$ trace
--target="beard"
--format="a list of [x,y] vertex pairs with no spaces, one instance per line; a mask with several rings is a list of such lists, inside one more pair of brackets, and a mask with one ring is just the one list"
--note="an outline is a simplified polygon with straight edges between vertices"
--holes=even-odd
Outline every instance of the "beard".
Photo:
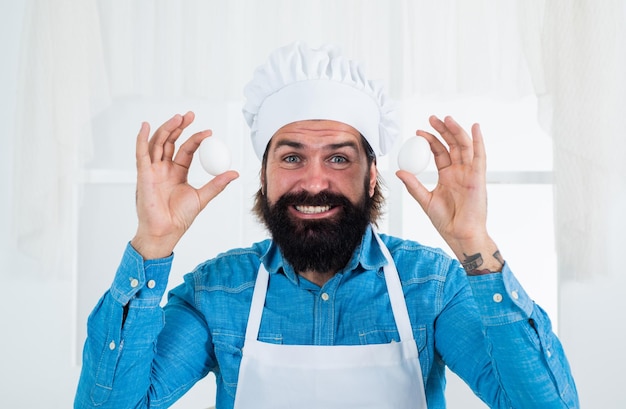
[[[338,271],[348,263],[354,251],[360,243],[364,233],[370,222],[369,218],[372,202],[366,191],[357,205],[351,203],[345,196],[324,191],[314,195],[304,192],[284,194],[273,206],[269,204],[265,195],[262,201],[262,208],[263,220],[270,232],[274,241],[280,248],[284,258],[291,264],[296,272],[313,271],[321,273]],[[341,207],[341,211],[333,218],[314,220],[305,220],[294,217],[290,212],[290,208],[297,205]]]

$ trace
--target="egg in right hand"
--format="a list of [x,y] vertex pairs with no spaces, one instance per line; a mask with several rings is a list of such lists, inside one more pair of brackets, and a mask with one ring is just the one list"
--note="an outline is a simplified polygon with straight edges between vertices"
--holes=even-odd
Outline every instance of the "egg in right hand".
[[398,155],[398,164],[399,168],[416,175],[422,172],[429,165],[431,154],[430,145],[426,139],[420,136],[414,136],[405,141],[403,144]]

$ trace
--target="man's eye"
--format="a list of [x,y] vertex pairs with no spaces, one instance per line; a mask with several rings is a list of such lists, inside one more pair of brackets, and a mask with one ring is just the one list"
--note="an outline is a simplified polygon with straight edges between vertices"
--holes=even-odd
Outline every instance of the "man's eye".
[[284,158],[283,161],[289,163],[297,163],[301,160],[300,159],[298,156],[294,155],[289,155]]
[[330,158],[330,162],[332,163],[339,164],[347,163],[349,161],[343,156],[334,156]]

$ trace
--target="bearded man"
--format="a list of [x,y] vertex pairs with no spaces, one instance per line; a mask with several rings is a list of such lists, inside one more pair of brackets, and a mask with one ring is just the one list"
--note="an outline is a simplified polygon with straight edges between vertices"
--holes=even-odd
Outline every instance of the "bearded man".
[[383,202],[375,159],[389,150],[397,133],[395,109],[379,85],[366,79],[360,66],[327,48],[313,49],[299,42],[275,51],[247,85],[244,115],[250,126],[253,146],[262,164],[254,210],[272,237],[247,248],[233,249],[199,265],[170,295],[166,307],[159,307],[170,269],[174,247],[202,209],[239,175],[234,171],[225,172],[198,189],[187,184],[187,171],[202,140],[210,136],[210,130],[194,134],[175,151],[175,142],[195,117],[192,113],[174,116],[149,137],[149,126],[143,123],[137,139],[137,190],[138,228],[125,253],[110,290],[102,298],[91,315],[75,406],[109,408],[168,407],[211,371],[217,380],[216,408],[445,408],[445,366],[455,372],[492,408],[578,408],[576,389],[565,355],[544,311],[534,304],[514,276],[486,229],[485,149],[479,125],[472,126],[471,137],[451,117],[429,119],[441,139],[427,131],[416,131],[429,142],[438,170],[438,185],[430,192],[413,175],[401,170],[397,174],[454,252],[456,260],[438,250],[375,231]]

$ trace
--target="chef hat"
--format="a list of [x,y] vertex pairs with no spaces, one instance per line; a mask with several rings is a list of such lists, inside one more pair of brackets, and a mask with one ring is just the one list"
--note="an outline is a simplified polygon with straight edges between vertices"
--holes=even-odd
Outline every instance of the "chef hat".
[[251,138],[256,155],[261,159],[272,136],[283,126],[296,121],[317,119],[338,121],[350,125],[364,136],[373,149],[376,155],[382,155],[389,151],[398,134],[397,115],[396,107],[384,91],[381,84],[367,79],[358,63],[339,55],[336,48],[328,46],[317,49],[310,48],[300,41],[273,51],[266,63],[255,70],[252,80],[243,88],[246,102],[243,108],[243,114],[251,130]]

